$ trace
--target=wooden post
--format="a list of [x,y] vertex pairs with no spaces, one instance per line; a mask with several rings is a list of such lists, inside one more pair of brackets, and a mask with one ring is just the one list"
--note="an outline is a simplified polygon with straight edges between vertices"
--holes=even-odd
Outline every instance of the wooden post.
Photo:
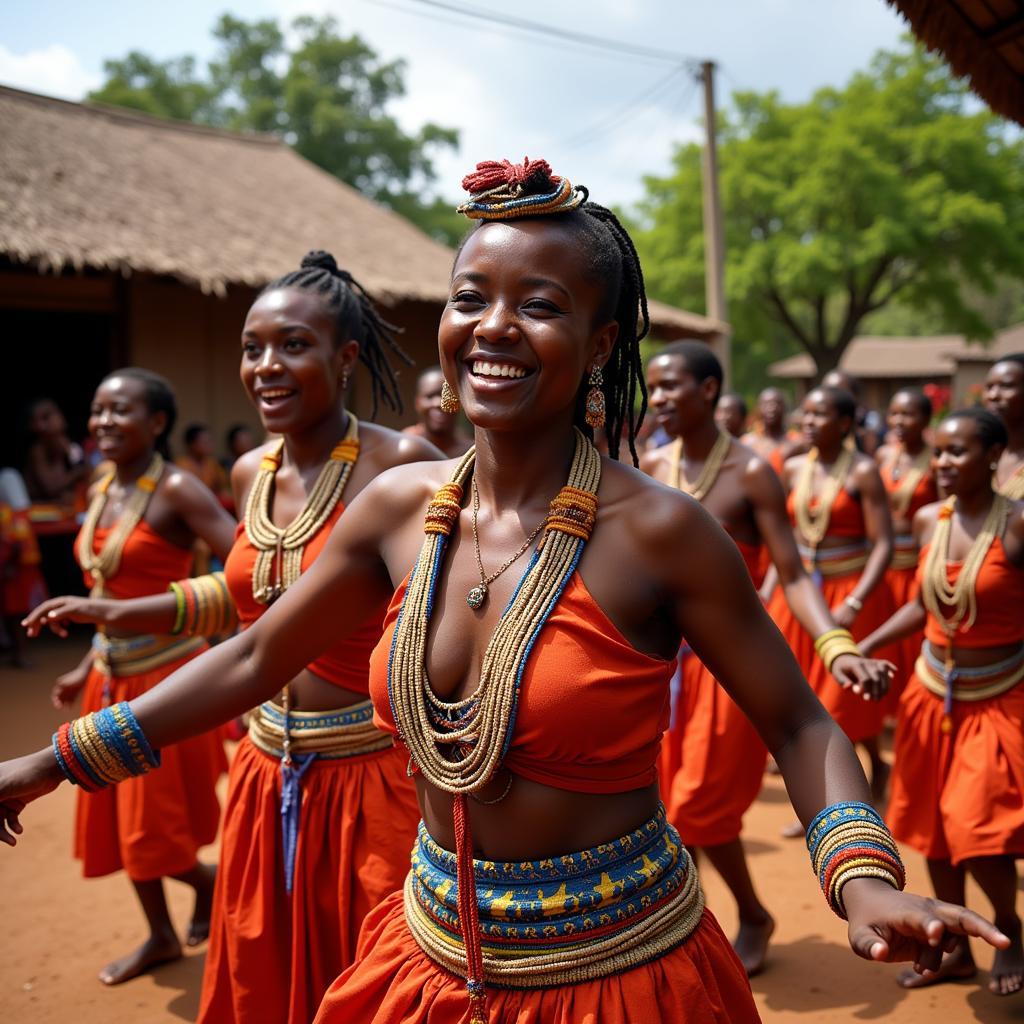
[[[727,306],[724,283],[724,235],[719,194],[716,143],[716,110],[714,94],[714,62],[706,61],[701,64],[700,79],[703,85],[704,99],[705,141],[702,164],[703,216],[705,256],[706,307],[708,316],[727,324]],[[725,387],[731,382],[731,339],[729,333],[725,332],[711,344],[723,367]]]

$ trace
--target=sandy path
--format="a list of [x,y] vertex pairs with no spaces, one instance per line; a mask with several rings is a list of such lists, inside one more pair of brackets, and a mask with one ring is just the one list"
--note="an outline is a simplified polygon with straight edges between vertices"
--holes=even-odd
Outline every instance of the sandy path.
[[[157,1024],[195,1020],[203,959],[201,950],[148,976],[109,990],[96,981],[97,969],[144,938],[141,916],[123,876],[83,882],[69,853],[74,793],[66,786],[27,811],[25,837],[16,850],[0,849],[0,879],[4,924],[0,947],[1,1020],[19,1024],[104,1024],[141,1021]],[[767,1024],[794,1022],[898,1021],[902,1024],[959,1024],[971,1021],[999,1024],[1024,1020],[1024,998],[996,999],[974,983],[950,985],[907,994],[893,983],[897,967],[872,965],[856,959],[846,948],[844,926],[827,912],[813,880],[802,843],[778,839],[778,829],[792,816],[780,781],[770,779],[747,821],[748,844],[757,881],[779,924],[768,970],[752,983],[758,1004]],[[82,645],[49,643],[35,647],[35,672],[0,671],[0,757],[43,746],[62,717],[48,706],[48,690],[54,675],[72,665]],[[718,879],[709,870],[704,874],[708,900],[730,933],[736,920]],[[174,884],[169,892],[175,922],[183,929],[190,912],[189,892]],[[926,886],[923,862],[913,853],[906,858],[913,885]],[[985,969],[992,962],[989,950],[975,950]],[[976,909],[985,906],[976,889],[968,898]]]

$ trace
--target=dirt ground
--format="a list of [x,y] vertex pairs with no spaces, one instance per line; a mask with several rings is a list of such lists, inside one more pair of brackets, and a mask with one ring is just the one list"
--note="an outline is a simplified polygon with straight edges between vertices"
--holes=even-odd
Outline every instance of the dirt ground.
[[[69,853],[74,794],[66,785],[25,813],[26,833],[15,850],[0,847],[0,897],[4,924],[0,939],[0,1020],[14,1024],[120,1024],[124,1022],[171,1024],[195,1019],[204,955],[202,948],[148,976],[108,990],[96,979],[98,968],[143,940],[143,922],[124,877],[83,881]],[[1001,1024],[1024,1021],[1024,996],[1001,1000],[985,991],[986,969],[975,981],[904,993],[893,981],[898,967],[864,963],[847,950],[843,925],[827,911],[812,877],[803,843],[779,838],[778,831],[792,816],[780,780],[770,778],[747,820],[747,843],[757,884],[779,923],[767,970],[751,983],[765,1024],[796,1022],[898,1021],[902,1024],[959,1024],[971,1021]],[[43,746],[62,717],[49,706],[48,692],[54,676],[72,665],[83,651],[81,642],[33,644],[33,671],[0,670],[0,758]],[[708,901],[730,933],[736,920],[727,895],[710,869],[703,874]],[[175,920],[183,930],[191,910],[187,891],[172,882],[169,895]],[[906,855],[912,886],[927,887],[924,864],[916,854]],[[978,962],[987,969],[992,952],[977,947]],[[972,907],[986,909],[976,888],[968,896]]]

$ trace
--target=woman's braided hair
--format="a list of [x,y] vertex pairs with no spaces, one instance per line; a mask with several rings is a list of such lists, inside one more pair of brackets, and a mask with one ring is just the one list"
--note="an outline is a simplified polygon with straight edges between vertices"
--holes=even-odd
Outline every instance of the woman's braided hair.
[[348,340],[355,340],[359,346],[359,358],[369,372],[372,386],[372,419],[376,416],[380,400],[397,413],[403,409],[396,373],[390,361],[393,355],[409,366],[413,362],[397,343],[395,336],[401,330],[383,319],[370,296],[348,271],[339,268],[333,255],[321,250],[307,252],[297,270],[284,275],[266,286],[260,294],[286,287],[312,291],[321,296],[327,309],[334,315],[336,327],[335,342],[337,346]]
[[[587,275],[603,286],[604,301],[597,315],[603,323],[613,318],[619,325],[618,338],[602,374],[606,409],[605,431],[610,457],[618,459],[621,438],[624,430],[634,465],[639,463],[635,440],[647,408],[647,395],[640,341],[649,333],[650,321],[640,260],[629,234],[612,211],[589,200],[586,187],[573,185],[565,178],[554,175],[546,161],[525,159],[521,166],[506,161],[481,163],[462,183],[472,198],[458,209],[468,217],[482,221],[547,217],[568,226],[577,233]],[[586,393],[590,386],[586,378],[581,382],[574,423],[591,438],[593,434],[584,417]]]

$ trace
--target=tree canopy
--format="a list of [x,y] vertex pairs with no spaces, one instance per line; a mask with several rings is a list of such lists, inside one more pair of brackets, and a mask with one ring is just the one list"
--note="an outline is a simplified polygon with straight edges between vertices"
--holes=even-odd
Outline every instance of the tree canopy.
[[[1024,144],[990,113],[982,110],[938,60],[912,44],[899,52],[879,52],[868,71],[855,74],[845,87],[820,89],[806,104],[784,104],[775,93],[737,92],[719,125],[720,184],[726,237],[726,288],[735,341],[738,384],[749,389],[759,384],[767,361],[802,349],[812,356],[821,375],[835,365],[866,319],[882,310],[903,309],[941,323],[941,330],[983,338],[1002,325],[985,316],[999,305],[977,300],[1003,281],[1024,277]],[[700,147],[691,143],[677,148],[670,176],[645,178],[645,197],[639,206],[637,242],[652,295],[687,308],[704,308]]]
[[357,35],[342,35],[334,18],[299,17],[292,24],[291,46],[276,20],[245,21],[225,13],[212,30],[220,49],[202,75],[193,56],[158,61],[138,51],[104,62],[106,81],[88,98],[161,116],[239,131],[253,131],[278,134],[299,153],[370,197],[397,210],[437,237],[448,240],[462,232],[458,218],[430,195],[435,174],[430,155],[458,143],[457,131],[428,122],[409,135],[388,111],[389,103],[404,94],[405,63],[400,60],[384,61]]

